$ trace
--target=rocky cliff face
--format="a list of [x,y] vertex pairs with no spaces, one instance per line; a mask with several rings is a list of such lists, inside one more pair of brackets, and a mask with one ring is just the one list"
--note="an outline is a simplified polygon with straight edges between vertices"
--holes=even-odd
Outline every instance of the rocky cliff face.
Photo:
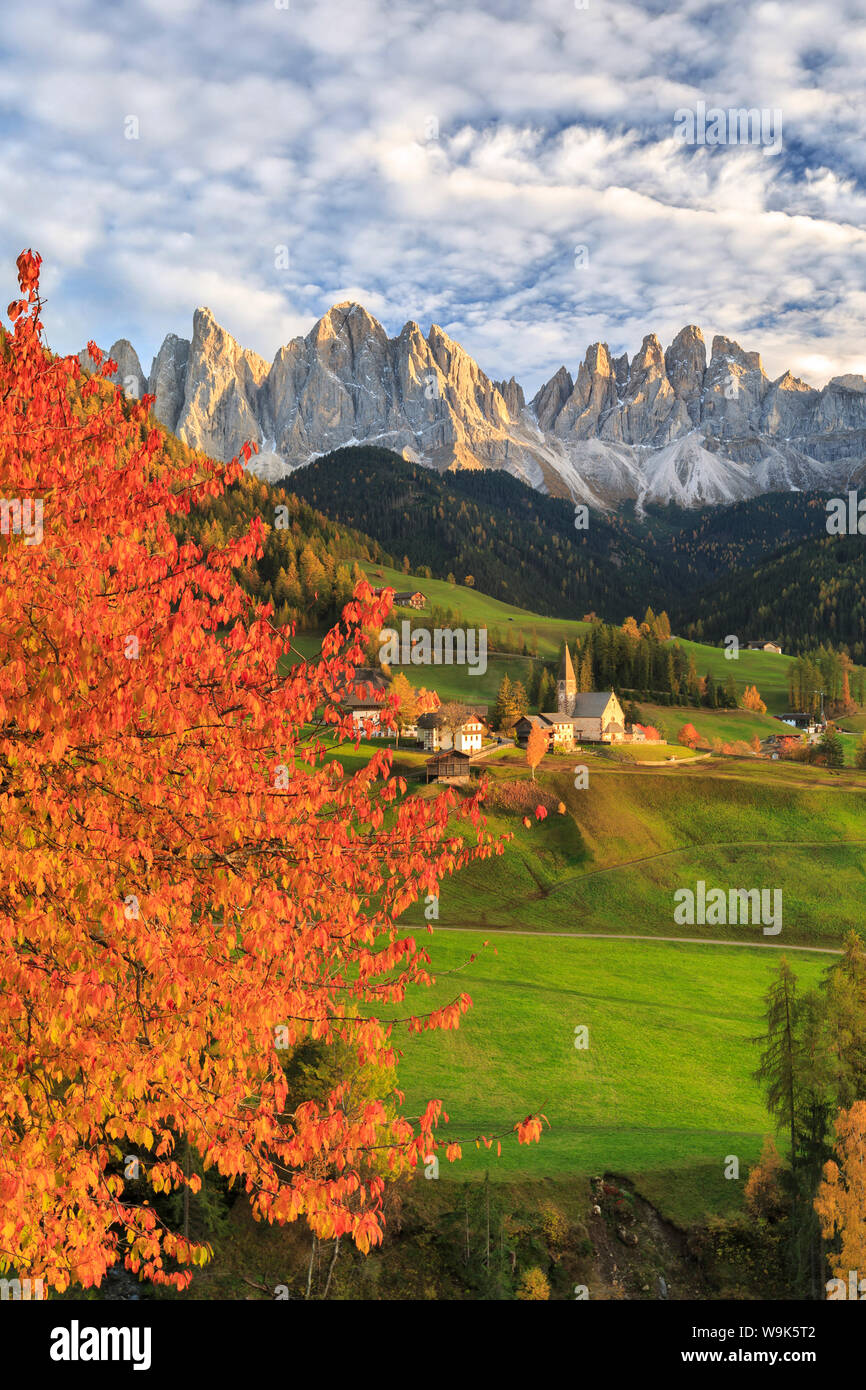
[[119,367],[114,379],[129,393],[155,395],[156,418],[188,443],[227,460],[249,439],[260,447],[251,465],[260,476],[277,479],[321,453],[352,443],[377,443],[434,468],[504,468],[542,490],[606,506],[624,498],[694,505],[731,502],[775,488],[839,488],[866,471],[866,377],[837,376],[820,391],[787,373],[769,382],[759,355],[722,336],[714,338],[709,358],[700,328],[688,324],[665,350],[655,334],[647,335],[634,359],[612,357],[606,343],[592,343],[574,375],[563,365],[527,404],[517,381],[492,381],[463,349],[434,324],[427,335],[411,320],[394,339],[358,303],[337,304],[306,334],[280,348],[271,364],[238,344],[203,307],[195,312],[191,340],[167,336],[146,379],[132,344],[122,338],[109,350]]

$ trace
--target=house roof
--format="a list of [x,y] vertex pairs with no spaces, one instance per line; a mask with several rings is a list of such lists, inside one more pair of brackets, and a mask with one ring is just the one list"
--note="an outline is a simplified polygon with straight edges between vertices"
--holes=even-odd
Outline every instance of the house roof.
[[[389,681],[382,671],[376,668],[359,666],[355,668],[351,678],[342,683],[337,697],[346,708],[371,707],[382,704],[381,694],[389,689]],[[362,697],[359,692],[363,688],[367,693]]]
[[546,717],[542,715],[532,715],[524,714],[517,720],[517,724],[528,723],[535,727],[545,729]]
[[470,755],[461,751],[449,749],[439,753],[435,754],[426,760],[426,766],[430,766],[441,762],[460,761],[468,764],[470,761]]
[[[427,729],[445,727],[449,727],[449,722],[446,716],[439,710],[422,713],[417,719],[416,724],[418,728]],[[468,723],[480,723],[482,717],[472,709],[468,709],[460,725],[455,726],[459,729],[464,729]]]
[[539,717],[547,723],[552,724],[569,725],[573,723],[572,717],[556,712],[542,712]]
[[604,712],[612,696],[612,691],[604,692],[586,692],[575,696],[573,716],[585,718],[600,717]]

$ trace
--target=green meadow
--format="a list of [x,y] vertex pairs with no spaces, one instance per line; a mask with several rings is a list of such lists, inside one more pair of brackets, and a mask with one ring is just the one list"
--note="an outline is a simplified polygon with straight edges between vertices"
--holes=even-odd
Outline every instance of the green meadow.
[[[702,880],[709,886],[781,889],[783,896],[783,944],[835,946],[848,929],[860,929],[866,892],[866,776],[741,759],[700,760],[667,769],[616,767],[603,756],[580,755],[588,771],[589,786],[576,790],[568,758],[550,759],[563,770],[542,773],[534,786],[520,766],[502,760],[491,768],[486,810],[488,829],[498,837],[510,836],[502,855],[472,863],[440,887],[440,920],[446,925],[540,931],[715,937],[745,942],[764,938],[753,924],[676,926],[674,892]],[[550,807],[546,818],[537,821],[533,811],[538,801]],[[422,921],[421,905],[412,905],[406,920]]]
[[[600,940],[562,940],[438,930],[425,941],[437,977],[434,988],[413,993],[412,1007],[425,1010],[466,990],[474,1004],[456,1031],[416,1034],[401,1042],[400,1083],[406,1093],[406,1114],[416,1114],[428,1099],[441,1098],[450,1120],[439,1135],[462,1142],[463,1158],[452,1166],[440,1158],[440,1180],[476,1178],[488,1171],[493,1179],[568,1179],[609,1172],[631,1177],[663,1214],[683,1225],[739,1205],[748,1165],[758,1159],[764,1135],[774,1128],[752,1073],[757,1064],[763,1000],[779,953],[768,950]],[[815,985],[832,957],[797,952],[792,964],[803,988]],[[538,1110],[550,1121],[539,1144],[518,1146],[512,1126]],[[502,1137],[502,1156],[474,1144],[481,1135]],[[725,1179],[724,1168],[730,1154],[740,1159],[741,1181]],[[574,1046],[579,1027],[589,1029],[585,1049]]]

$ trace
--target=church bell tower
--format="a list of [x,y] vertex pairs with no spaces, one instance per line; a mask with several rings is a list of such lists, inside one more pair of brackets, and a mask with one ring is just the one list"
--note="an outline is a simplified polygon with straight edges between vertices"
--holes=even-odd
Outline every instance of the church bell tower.
[[557,686],[558,708],[558,713],[570,716],[573,711],[574,703],[577,692],[577,683],[571,656],[566,642],[564,649]]

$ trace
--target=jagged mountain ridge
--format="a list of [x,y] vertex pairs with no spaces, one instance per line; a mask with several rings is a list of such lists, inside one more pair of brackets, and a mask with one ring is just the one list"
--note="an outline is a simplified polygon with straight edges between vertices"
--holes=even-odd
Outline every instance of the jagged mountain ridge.
[[709,358],[700,328],[685,326],[665,351],[655,333],[646,336],[636,357],[612,357],[605,343],[591,344],[574,377],[563,365],[528,404],[517,381],[494,381],[436,324],[425,337],[412,320],[393,339],[359,304],[348,302],[333,306],[308,333],[279,348],[272,363],[239,345],[206,308],[195,310],[192,340],[167,335],[146,378],[133,346],[122,338],[109,351],[119,368],[114,379],[128,390],[154,393],[156,418],[188,444],[225,460],[237,453],[245,440],[254,440],[261,450],[250,465],[258,475],[273,481],[324,453],[352,443],[379,444],[432,468],[503,468],[542,491],[608,508],[624,498],[689,507],[731,503],[771,491],[840,488],[866,478],[866,377],[836,377],[820,390],[787,373],[771,382],[757,354],[722,336],[714,337]]

